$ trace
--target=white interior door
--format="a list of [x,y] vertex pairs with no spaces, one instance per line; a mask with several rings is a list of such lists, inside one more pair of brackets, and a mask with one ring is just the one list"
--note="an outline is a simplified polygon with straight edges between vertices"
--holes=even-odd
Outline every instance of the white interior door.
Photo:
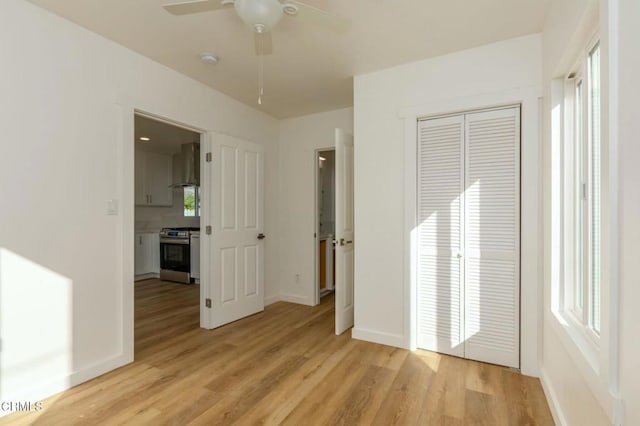
[[206,226],[208,222],[212,228],[211,235],[202,234],[201,237],[208,239],[210,259],[201,266],[209,268],[211,309],[209,316],[209,328],[215,328],[264,310],[264,245],[263,241],[264,221],[264,158],[262,146],[225,135],[213,134],[211,140],[212,155],[210,179],[209,185],[211,189],[209,217],[201,223]]
[[466,221],[465,260],[465,356],[471,359],[519,368],[520,299],[519,273],[520,231],[520,108],[511,108],[500,110],[466,114],[466,139],[465,156],[466,170],[465,215]]
[[463,299],[464,291],[462,251],[464,234],[462,217],[463,213],[464,173],[463,161],[464,139],[464,115],[423,121],[419,122],[418,165],[418,192],[417,213],[418,223],[417,238],[418,242],[417,265],[417,311],[418,315],[417,344],[421,348],[457,356],[464,357],[463,326]]
[[336,334],[341,334],[354,325],[354,205],[353,201],[354,187],[354,153],[353,136],[337,128],[335,132],[336,158],[336,167],[335,172],[336,186],[335,190],[336,204],[335,230],[337,243],[336,248],[335,318]]

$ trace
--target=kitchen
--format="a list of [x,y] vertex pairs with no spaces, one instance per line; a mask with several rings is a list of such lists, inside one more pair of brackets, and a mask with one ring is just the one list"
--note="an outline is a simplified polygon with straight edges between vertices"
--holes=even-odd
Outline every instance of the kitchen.
[[145,285],[158,286],[185,286],[198,287],[200,275],[200,133],[141,115],[136,115],[135,120],[135,270],[136,291],[143,280]]

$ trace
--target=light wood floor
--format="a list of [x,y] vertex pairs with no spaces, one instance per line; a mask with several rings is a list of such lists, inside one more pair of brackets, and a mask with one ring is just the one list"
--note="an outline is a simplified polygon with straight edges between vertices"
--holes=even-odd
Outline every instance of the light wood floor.
[[249,425],[258,424],[315,425],[452,425],[463,424],[506,425],[549,425],[553,422],[539,382],[506,368],[420,351],[415,353],[380,345],[350,339],[350,333],[334,336],[333,296],[324,297],[319,307],[309,307],[280,302],[267,307],[264,312],[213,331],[199,330],[198,287],[148,280],[136,284],[135,362],[46,400],[43,412],[27,414],[19,413],[0,420],[0,424],[73,425],[148,424]]

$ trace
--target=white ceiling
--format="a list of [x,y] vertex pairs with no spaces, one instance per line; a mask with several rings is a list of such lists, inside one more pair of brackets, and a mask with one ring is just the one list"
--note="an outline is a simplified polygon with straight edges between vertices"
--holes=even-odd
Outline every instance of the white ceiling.
[[[294,17],[284,17],[273,33],[273,54],[265,57],[265,94],[262,107],[257,105],[257,59],[254,52],[253,33],[242,24],[232,8],[193,15],[173,16],[160,7],[172,0],[28,0],[210,86],[230,96],[279,118],[303,115],[352,105],[353,92],[352,76],[485,44],[541,31],[549,0],[301,0],[307,3],[350,19],[352,23],[350,30],[344,35],[317,24],[306,25]],[[212,66],[199,62],[199,54],[206,51],[215,52],[220,58],[219,64]]]

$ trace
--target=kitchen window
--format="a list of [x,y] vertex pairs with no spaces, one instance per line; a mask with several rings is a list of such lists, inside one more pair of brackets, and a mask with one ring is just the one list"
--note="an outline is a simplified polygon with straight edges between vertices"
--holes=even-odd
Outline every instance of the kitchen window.
[[200,200],[199,187],[195,186],[184,187],[183,207],[184,215],[185,217],[189,217],[200,216]]

